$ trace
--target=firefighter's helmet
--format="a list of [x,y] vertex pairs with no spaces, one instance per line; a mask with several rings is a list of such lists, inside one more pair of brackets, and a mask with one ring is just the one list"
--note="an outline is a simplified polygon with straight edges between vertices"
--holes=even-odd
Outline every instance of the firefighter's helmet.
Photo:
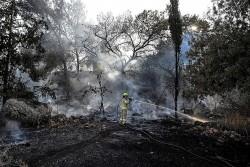
[[123,93],[123,96],[128,96],[128,93],[124,92],[126,93]]

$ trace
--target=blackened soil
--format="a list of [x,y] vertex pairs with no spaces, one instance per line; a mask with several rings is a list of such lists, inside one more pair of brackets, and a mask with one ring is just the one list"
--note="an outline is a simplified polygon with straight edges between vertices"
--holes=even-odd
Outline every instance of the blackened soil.
[[58,167],[111,167],[118,166],[133,167],[149,167],[153,166],[176,167],[202,167],[227,166],[250,167],[250,148],[247,141],[226,140],[219,143],[216,137],[197,134],[186,130],[192,127],[169,120],[150,122],[145,122],[135,125],[128,124],[124,126],[119,124],[106,121],[92,120],[92,126],[87,126],[79,122],[61,127],[37,129],[22,129],[28,138],[29,144],[13,146],[11,149],[11,153],[14,157],[22,160],[32,167]]

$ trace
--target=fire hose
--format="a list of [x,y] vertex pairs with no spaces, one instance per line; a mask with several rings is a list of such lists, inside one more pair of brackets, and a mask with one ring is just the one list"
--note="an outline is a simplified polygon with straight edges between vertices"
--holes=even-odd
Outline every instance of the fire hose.
[[[184,151],[199,158],[209,162],[217,165],[222,167],[226,167],[225,165],[221,164],[218,163],[214,161],[201,156],[190,151],[186,149],[185,148],[174,144],[161,141],[158,140],[153,137],[144,130],[140,129],[136,129],[128,126],[124,126],[128,129],[141,133],[147,136],[147,138],[152,140],[158,143],[170,146],[175,147]],[[230,164],[223,161],[223,162],[227,164],[228,166],[232,167],[234,166]]]
[[[127,126],[125,126],[126,128],[143,134],[147,136],[147,138],[152,140],[158,143],[166,145],[180,149],[186,152],[199,158],[214,164],[218,166],[225,167],[226,167],[225,165],[221,164],[218,163],[214,161],[201,156],[190,151],[186,149],[185,148],[174,144],[161,141],[160,141],[156,139],[151,135],[146,132],[145,130],[141,129],[137,129]],[[118,118],[119,107],[120,103],[122,99],[120,100],[119,101],[117,105],[117,120],[119,117]],[[234,166],[230,164],[223,161],[221,161],[227,164],[227,166],[233,167]],[[141,102],[137,100],[136,100],[134,101]]]
[[[125,125],[125,127],[123,124],[122,128],[123,127],[130,130],[141,133],[142,134],[148,139],[156,142],[160,144],[166,145],[177,148],[178,149],[185,151],[185,152],[190,154],[196,157],[206,161],[214,164],[221,167],[235,167],[229,163],[225,161],[221,161],[223,162],[227,165],[226,166],[224,165],[209,159],[201,156],[190,151],[186,149],[185,148],[178,145],[166,142],[165,142],[158,140],[151,135],[153,134],[149,134],[146,130],[140,129],[138,129],[131,127]],[[118,125],[116,124],[112,126],[109,127],[113,127]],[[101,132],[100,130],[99,133]]]

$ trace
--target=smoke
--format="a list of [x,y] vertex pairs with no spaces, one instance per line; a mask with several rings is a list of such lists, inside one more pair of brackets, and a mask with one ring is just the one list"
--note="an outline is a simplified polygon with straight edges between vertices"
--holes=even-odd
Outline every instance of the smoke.
[[215,108],[218,107],[220,104],[222,100],[222,97],[218,95],[213,95],[215,96],[206,96],[201,102],[207,106],[205,107],[207,107],[211,110],[217,109]]
[[[43,102],[47,102],[47,101],[49,97],[47,95],[46,97],[42,96],[42,92],[41,91],[37,91],[36,88],[39,88],[44,86],[50,82],[53,76],[53,73],[52,73],[46,77],[48,78],[38,80],[37,82],[33,81],[30,77],[28,73],[24,72],[22,72],[18,69],[17,68],[15,75],[16,78],[20,80],[20,82],[21,82],[25,84],[27,90],[36,93],[34,94],[38,97],[38,101]],[[52,89],[56,89],[57,85],[50,85],[51,90]]]
[[[102,71],[101,84],[108,90],[104,93],[103,100],[105,111],[113,114],[113,116],[116,115],[116,107],[121,99],[124,92],[128,92],[130,97],[136,100],[141,100],[143,99],[152,100],[151,105],[157,101],[156,97],[159,97],[168,83],[173,82],[171,77],[168,72],[163,70],[172,70],[174,66],[174,56],[173,51],[170,47],[164,49],[160,54],[147,58],[147,62],[152,63],[154,68],[145,70],[140,67],[143,60],[134,61],[133,67],[126,68],[127,77],[121,73],[120,68],[121,70],[123,58],[119,58],[99,52],[97,53],[98,59],[98,70]],[[99,92],[89,92],[83,97],[84,91],[88,90],[90,86],[94,87],[98,90],[100,87],[98,79],[95,71],[86,71],[86,69],[78,74],[76,74],[72,70],[70,80],[72,99],[69,101],[64,101],[63,88],[57,87],[57,83],[50,82],[61,75],[51,74],[47,79],[37,82],[33,82],[26,73],[22,73],[17,70],[17,77],[21,78],[23,82],[27,82],[27,85],[32,91],[35,86],[40,86],[48,83],[57,88],[56,95],[57,99],[55,100],[48,96],[40,96],[39,101],[49,103],[53,109],[52,115],[61,114],[65,114],[66,116],[77,115],[86,115],[99,109],[102,99]],[[171,115],[171,112],[158,108],[153,108],[143,104],[133,101],[130,116],[134,113],[139,114],[144,118],[159,118],[162,116]],[[161,104],[173,109],[174,102],[171,84],[167,87],[169,87],[162,96],[165,101]],[[137,77],[130,76],[130,71],[136,72]],[[183,102],[179,99],[179,106],[181,106]],[[151,91],[144,91],[145,88]],[[152,96],[152,92],[157,95]],[[140,81],[136,80],[139,76]]]
[[182,45],[181,43],[181,48],[182,62],[186,65],[188,64],[189,60],[187,56],[187,52],[191,49],[191,47],[189,43],[192,39],[194,37],[190,34],[186,34],[183,38]]
[[133,113],[135,113],[140,115],[140,117],[150,120],[151,118],[151,120],[169,117],[173,117],[174,115],[174,111],[168,108],[162,106],[156,105],[149,101],[145,101],[135,100],[134,102],[133,100],[132,107]]
[[108,73],[107,74],[108,79],[113,82],[117,80],[118,80],[121,75],[121,73],[119,71],[115,70],[113,71],[111,71]]
[[[57,100],[51,104],[53,108],[54,114],[79,115],[84,115],[90,112],[99,110],[102,101],[102,97],[100,93],[100,82],[102,87],[106,87],[103,98],[103,102],[105,110],[110,115],[116,115],[118,106],[124,92],[127,92],[132,99],[139,100],[144,99],[151,100],[155,103],[157,99],[163,91],[162,87],[165,86],[161,84],[169,80],[168,76],[164,72],[160,70],[160,66],[165,67],[172,68],[174,64],[173,52],[170,48],[166,48],[163,53],[164,54],[153,56],[148,58],[147,61],[155,63],[154,69],[145,70],[140,67],[144,60],[138,60],[126,69],[126,74],[121,73],[123,57],[119,58],[111,55],[98,52],[97,55],[98,57],[97,62],[98,68],[93,71],[83,71],[73,77],[70,78],[70,83],[72,88],[71,93],[73,98],[68,102],[59,102],[63,99],[60,94],[63,94],[61,90],[58,91],[57,96]],[[143,105],[133,102],[132,107],[133,113],[151,115],[150,117],[158,118],[160,114],[165,115],[171,114],[159,109],[154,109],[146,107]],[[168,89],[163,96],[165,99],[164,105],[168,104],[168,107],[173,108],[173,98]],[[102,72],[100,80],[98,80],[97,75],[98,71]],[[145,88],[150,89],[151,92],[144,91]],[[157,95],[153,96],[151,95],[147,96],[147,94],[153,93]],[[87,91],[91,88],[96,90],[92,91]],[[88,93],[84,94],[85,90]]]
[[[139,60],[129,67],[125,69],[126,71],[126,76],[122,72],[124,61],[128,61],[126,57],[120,57],[116,55],[109,54],[105,54],[105,48],[97,47],[98,43],[102,43],[100,39],[96,39],[94,34],[88,29],[88,25],[85,26],[81,25],[76,25],[77,28],[67,33],[72,35],[76,38],[85,42],[83,43],[79,43],[79,47],[77,46],[73,49],[85,50],[85,53],[82,52],[80,56],[81,61],[85,60],[91,62],[95,61],[92,65],[94,70],[93,72],[86,69],[75,76],[77,77],[70,77],[71,92],[72,99],[66,102],[64,101],[63,89],[59,87],[56,93],[57,99],[54,101],[53,99],[47,98],[43,101],[51,104],[53,108],[53,114],[80,115],[85,115],[90,110],[98,110],[102,101],[107,111],[116,112],[115,106],[117,106],[122,97],[123,92],[129,93],[129,96],[136,100],[147,99],[145,100],[150,100],[155,103],[161,100],[161,104],[166,106],[172,109],[174,107],[173,90],[173,77],[163,69],[173,72],[174,66],[174,53],[172,48],[168,46],[161,51],[158,55],[154,55],[147,58],[147,62],[153,62],[154,69],[148,69],[147,64],[144,71],[139,64],[143,63],[143,60]],[[144,106],[140,107],[141,104],[133,104],[134,106],[135,112],[145,113],[148,111],[159,111],[155,109],[150,109]],[[68,46],[70,43],[65,39],[61,39],[60,42],[65,52],[70,51],[73,46]],[[182,52],[186,52],[189,48],[187,42],[182,44]],[[95,72],[99,70],[103,72],[99,81]],[[105,92],[100,93],[100,90],[105,87]],[[76,39],[71,39],[72,42],[78,43]],[[182,100],[179,100],[179,106],[183,104]],[[55,39],[53,39],[53,32],[51,38],[54,44]],[[75,64],[75,59],[74,61],[67,64]],[[189,40],[186,37],[184,41]],[[54,47],[54,46],[55,45],[48,45]],[[84,43],[85,47],[82,46]]]
[[21,142],[26,141],[26,137],[19,127],[20,125],[21,124],[14,120],[7,120],[6,127],[5,125],[5,130],[7,133],[7,138],[8,142],[12,143],[13,142]]

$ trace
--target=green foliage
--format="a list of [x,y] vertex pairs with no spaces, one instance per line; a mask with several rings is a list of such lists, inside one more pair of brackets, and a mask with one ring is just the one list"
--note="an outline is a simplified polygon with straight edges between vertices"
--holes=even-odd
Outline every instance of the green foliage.
[[43,74],[40,68],[38,67],[40,62],[43,60],[43,56],[39,54],[33,54],[30,52],[25,52],[21,54],[20,55],[20,63],[19,70],[20,70],[29,74],[29,76],[33,81],[37,81]]
[[[175,111],[177,111],[177,105],[180,88],[179,82],[180,74],[180,65],[179,61],[180,57],[180,48],[182,41],[182,23],[178,5],[179,5],[179,1],[177,0],[170,0],[170,4],[167,8],[169,13],[169,27],[171,35],[172,40],[174,45],[175,53],[175,75],[174,79],[175,91],[174,99],[175,103]],[[177,113],[175,113],[175,118],[177,118]]]
[[57,67],[62,65],[62,62],[60,61],[58,61],[58,54],[60,54],[56,51],[48,51],[50,52],[46,52],[46,53],[43,60],[45,64],[45,67],[43,69],[45,74],[46,73],[52,71],[57,68]]
[[242,92],[250,92],[250,46],[249,13],[250,9],[248,0],[225,1],[223,0],[214,0],[213,10],[209,17],[209,21],[211,24],[211,29],[200,36],[198,33],[192,42],[192,48],[188,55],[193,59],[193,64],[189,65],[187,69],[191,84],[192,90],[196,92],[196,96],[203,95],[223,94],[226,92],[236,89],[240,90]]
[[98,94],[101,98],[102,101],[100,102],[103,103],[103,100],[105,93],[110,92],[108,93],[113,93],[108,89],[107,82],[104,84],[103,83],[102,74],[103,76],[103,70],[99,69],[98,69],[95,71],[94,72],[97,78],[98,82],[98,86],[96,85],[90,85],[88,89],[86,91],[85,89],[82,95],[83,99],[88,93]]
[[144,36],[144,38],[149,38],[147,37],[153,38],[150,40],[157,40],[166,37],[166,33],[165,30],[167,30],[167,26],[168,24],[167,19],[164,18],[164,13],[158,12],[159,11],[144,10],[143,12],[137,15],[134,21],[134,24],[133,29],[138,31],[140,34]]
[[98,86],[96,85],[90,85],[88,89],[83,92],[82,96],[83,98],[89,93],[91,93],[99,96],[101,100],[99,108],[100,114],[101,112],[104,117],[104,97],[107,92],[109,93],[113,93],[108,89],[107,82],[104,84],[103,85],[103,80],[102,78],[103,74],[103,70],[99,69],[98,69],[95,71],[94,72],[97,78],[98,82]]
[[[207,20],[199,18],[197,15],[191,15],[187,14],[187,15],[182,16],[182,24],[183,32],[186,33],[190,33],[190,32],[192,33],[198,31],[196,32],[202,33],[207,32],[210,26]],[[194,28],[196,29],[193,29]]]
[[250,122],[247,120],[250,115],[250,105],[249,100],[250,102],[250,96],[249,92],[245,93],[240,92],[240,91],[235,89],[231,91],[224,94],[224,96],[223,100],[215,112],[220,113],[218,114],[223,115],[223,118],[219,119],[218,124],[230,129],[239,131],[244,132],[246,132],[250,130]]
[[125,68],[129,65],[131,61],[138,59],[139,57],[143,57],[154,54],[158,52],[158,46],[164,41],[166,41],[167,35],[167,21],[163,13],[157,11],[145,10],[139,14],[133,19],[131,13],[126,13],[115,18],[109,13],[99,15],[98,20],[98,24],[93,27],[93,32],[97,38],[99,38],[102,42],[102,52],[107,52],[111,54],[116,57],[117,63],[121,64],[121,69],[118,69],[124,73]]
[[[28,70],[34,72],[34,65],[36,57],[40,53],[44,51],[41,45],[40,40],[46,27],[45,23],[40,16],[30,10],[30,7],[27,1],[1,0],[0,17],[0,86],[1,90],[0,91],[3,98],[3,102],[10,98],[11,94],[17,94],[14,87],[17,83],[15,81],[15,73],[18,68],[22,69],[22,65],[31,70]],[[33,61],[28,61],[23,54],[30,49],[34,52],[32,59]],[[36,78],[37,77],[34,73],[33,77]]]
[[182,23],[181,16],[179,10],[179,1],[177,0],[170,0],[170,2],[171,4],[167,7],[169,12],[169,18],[168,23],[169,21],[169,27],[171,34],[172,39],[175,47],[176,52],[180,53],[180,46],[182,42]]
[[229,111],[235,113],[237,111],[238,114],[245,116],[247,115],[250,116],[250,102],[249,104],[250,99],[250,95],[247,91],[247,93],[243,93],[237,90],[233,90],[229,92],[228,92],[224,95],[224,99],[222,105],[225,108]]

